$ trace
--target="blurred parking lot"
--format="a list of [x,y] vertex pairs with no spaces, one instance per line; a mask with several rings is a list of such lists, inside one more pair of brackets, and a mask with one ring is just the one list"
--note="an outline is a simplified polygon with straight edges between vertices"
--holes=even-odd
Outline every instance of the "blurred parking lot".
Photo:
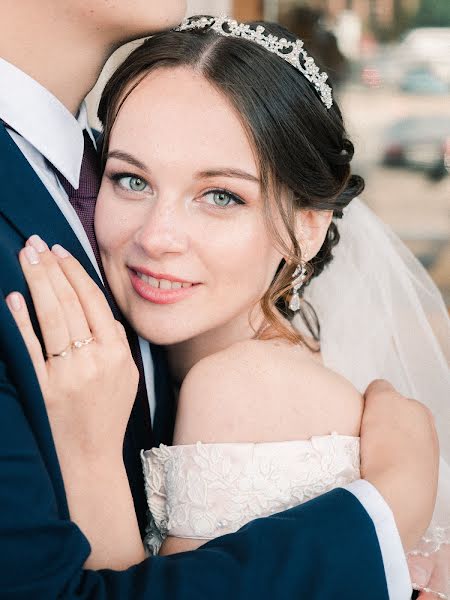
[[427,268],[441,290],[450,309],[450,176],[444,167],[443,157],[439,157],[439,146],[434,157],[430,157],[430,148],[417,146],[418,155],[424,157],[428,154],[430,161],[440,165],[438,172],[423,166],[411,165],[387,166],[383,164],[386,148],[390,142],[389,136],[392,125],[410,117],[409,129],[414,128],[414,123],[425,117],[442,118],[443,123],[450,121],[450,98],[449,94],[429,95],[410,94],[392,86],[369,87],[354,82],[344,87],[340,99],[349,133],[355,145],[354,170],[366,179],[366,188],[363,198],[380,217],[393,228]]

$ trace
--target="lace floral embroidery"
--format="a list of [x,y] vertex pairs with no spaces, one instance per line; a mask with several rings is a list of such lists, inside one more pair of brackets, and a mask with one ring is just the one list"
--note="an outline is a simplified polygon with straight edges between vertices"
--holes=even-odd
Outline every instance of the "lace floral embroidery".
[[147,499],[151,515],[147,531],[146,544],[151,553],[156,554],[167,535],[178,537],[207,540],[236,531],[251,520],[285,510],[326,492],[335,487],[345,485],[359,478],[359,438],[334,435],[314,437],[306,441],[299,441],[253,444],[198,444],[190,446],[159,447],[142,453]]

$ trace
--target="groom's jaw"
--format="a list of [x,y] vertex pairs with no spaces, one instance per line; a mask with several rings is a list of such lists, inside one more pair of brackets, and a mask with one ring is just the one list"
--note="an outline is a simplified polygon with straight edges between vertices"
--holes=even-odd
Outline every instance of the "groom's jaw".
[[18,2],[14,0],[0,0],[0,13],[8,16],[8,27],[3,28],[0,40],[0,56],[26,73],[57,97],[75,116],[81,103],[95,84],[105,63],[113,51],[125,42],[173,27],[182,20],[186,9],[186,0],[168,0],[164,3],[150,0],[116,0],[113,4],[108,0],[42,0],[38,2]]

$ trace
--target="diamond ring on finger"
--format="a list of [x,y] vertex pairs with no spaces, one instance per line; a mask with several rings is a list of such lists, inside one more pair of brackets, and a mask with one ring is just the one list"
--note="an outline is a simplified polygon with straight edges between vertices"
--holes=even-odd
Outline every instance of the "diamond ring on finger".
[[72,344],[69,344],[66,348],[59,353],[52,353],[46,352],[46,356],[48,359],[57,358],[64,358],[68,356],[70,351],[72,347]]
[[83,347],[88,345],[94,341],[96,340],[93,336],[88,338],[80,340],[74,340],[70,346],[74,349],[79,349]]

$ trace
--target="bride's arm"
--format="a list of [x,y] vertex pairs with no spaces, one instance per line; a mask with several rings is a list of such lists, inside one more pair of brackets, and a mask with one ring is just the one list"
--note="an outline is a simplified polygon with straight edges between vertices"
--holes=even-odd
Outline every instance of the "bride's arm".
[[124,434],[136,393],[138,376],[122,326],[115,321],[103,294],[72,256],[58,260],[47,248],[42,254],[27,248],[20,253],[20,260],[33,300],[47,352],[58,353],[70,345],[71,340],[95,338],[92,342],[79,349],[68,349],[66,357],[58,356],[45,360],[41,346],[33,330],[23,297],[15,293],[16,303],[8,302],[26,344],[36,371],[46,405],[62,472],[71,518],[79,526],[90,542],[91,552],[85,566],[92,569],[109,568],[120,570],[138,563],[145,557],[122,455]]
[[96,570],[108,568],[118,571],[125,570],[131,566],[142,562],[146,558],[135,513],[134,505],[125,468],[121,459],[113,460],[107,457],[94,457],[90,460],[86,455],[68,456],[57,444],[57,450],[63,476],[71,520],[77,524],[89,541],[91,548],[91,552],[84,566],[88,569]]

